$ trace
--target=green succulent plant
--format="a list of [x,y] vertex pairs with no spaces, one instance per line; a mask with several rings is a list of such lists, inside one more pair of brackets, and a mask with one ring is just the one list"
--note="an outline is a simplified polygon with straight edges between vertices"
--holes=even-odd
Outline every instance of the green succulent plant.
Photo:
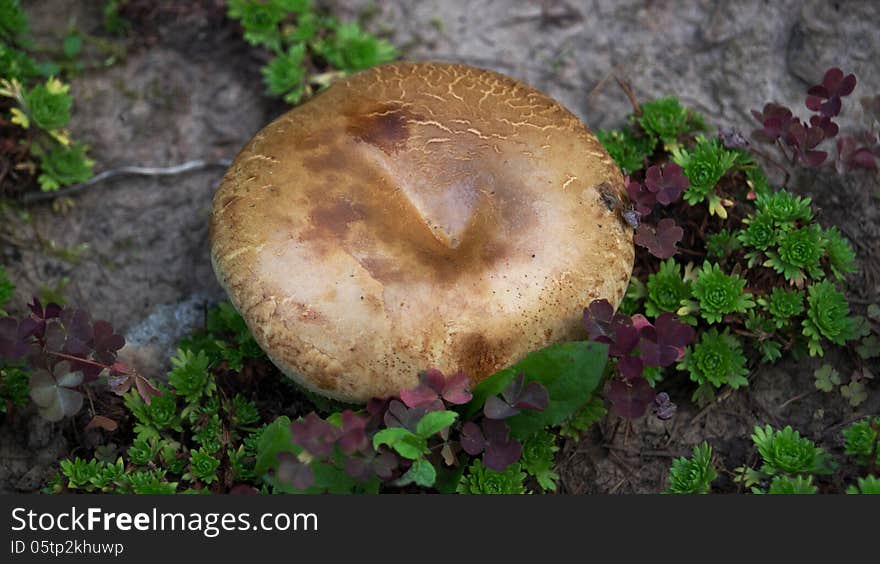
[[144,402],[134,389],[124,395],[124,403],[137,420],[134,430],[138,438],[148,439],[152,438],[160,439],[160,432],[167,430],[182,431],[182,423],[177,405],[176,396],[161,384],[158,389],[162,395],[153,397],[149,405]]
[[595,132],[597,138],[624,174],[629,174],[644,167],[647,158],[653,151],[656,142],[654,138],[647,136],[637,136],[627,129],[617,130],[607,130],[599,129]]
[[69,86],[62,83],[58,79],[51,78],[44,84],[37,84],[24,95],[24,102],[27,113],[31,121],[44,130],[53,130],[65,127],[70,121],[73,98],[68,94]]
[[824,356],[824,350],[822,346],[823,338],[835,344],[842,345],[852,336],[854,324],[849,315],[849,305],[844,295],[836,289],[830,281],[824,280],[809,287],[807,301],[808,306],[807,316],[803,321],[803,335],[807,337],[811,356]]
[[872,422],[872,418],[866,418],[852,424],[843,431],[845,454],[856,457],[856,460],[863,465],[869,465],[873,459],[875,464],[880,466],[880,441],[878,441],[878,433],[880,433],[880,417],[875,417]]
[[303,65],[306,47],[304,43],[299,43],[291,46],[287,51],[279,54],[261,69],[265,85],[269,94],[282,97],[286,103],[295,104],[300,101],[305,91],[306,69]]
[[763,460],[762,472],[767,475],[785,474],[789,475],[808,474],[827,474],[833,471],[830,457],[823,449],[816,446],[814,442],[802,436],[789,425],[781,430],[774,430],[769,424],[764,427],[756,426],[751,437]]
[[132,493],[144,495],[164,495],[176,493],[177,489],[178,483],[168,481],[166,477],[167,472],[163,469],[155,469],[151,470],[137,471],[126,475],[126,484],[122,491],[129,491]]
[[593,396],[590,400],[570,417],[564,421],[560,428],[559,432],[560,436],[575,439],[579,438],[586,430],[599,421],[606,415],[608,411],[604,404],[604,401],[598,396]]
[[771,291],[769,295],[758,299],[758,304],[762,306],[770,315],[773,323],[778,330],[789,325],[792,319],[802,314],[805,309],[803,292],[798,290],[789,290],[779,287],[774,287]]
[[706,124],[701,115],[684,107],[676,97],[664,97],[641,104],[641,114],[635,117],[635,121],[640,125],[643,130],[653,137],[661,141],[668,150],[678,146],[680,138],[694,131],[706,129]]
[[235,425],[241,428],[246,428],[256,424],[260,421],[260,413],[255,403],[249,400],[240,394],[236,394],[233,399],[230,411]]
[[153,462],[159,451],[157,438],[148,439],[141,437],[135,439],[127,452],[128,459],[133,464],[140,466],[146,466]]
[[740,166],[745,172],[747,185],[750,187],[756,198],[767,194],[771,192],[769,182],[761,167],[752,158],[750,162],[740,162]]
[[741,248],[741,243],[736,234],[727,229],[722,229],[721,231],[711,234],[707,234],[705,239],[707,255],[711,258],[721,259],[727,257]]
[[732,151],[725,149],[717,139],[709,140],[702,136],[697,136],[695,145],[689,150],[679,147],[672,151],[672,160],[682,168],[690,183],[683,196],[686,202],[692,205],[708,200],[710,213],[726,219],[727,214],[719,196],[713,191],[720,179],[734,166],[738,155]]
[[68,480],[68,487],[72,489],[82,489],[89,490],[93,489],[92,479],[98,474],[99,462],[95,460],[88,461],[77,457],[73,459],[62,460],[60,464],[61,471]]
[[777,233],[777,246],[775,251],[771,250],[766,252],[768,258],[764,265],[772,268],[778,273],[783,274],[786,279],[795,283],[801,284],[807,275],[815,280],[821,279],[824,275],[820,262],[824,252],[822,233],[818,225],[813,224],[799,229],[789,230],[782,230]]
[[841,280],[848,275],[857,271],[856,260],[856,256],[850,244],[840,233],[836,227],[831,227],[822,233],[824,247],[828,261],[829,268],[836,279]]
[[9,406],[15,406],[21,408],[26,406],[29,399],[30,391],[29,378],[30,380],[30,373],[21,367],[15,366],[4,365],[0,362],[0,413],[6,413]]
[[542,489],[549,491],[556,491],[559,477],[557,473],[552,470],[555,465],[555,454],[559,449],[556,445],[556,436],[545,429],[534,434],[523,442],[520,464],[522,469],[535,478]]
[[0,39],[8,40],[12,40],[28,32],[29,28],[27,17],[22,8],[19,0],[2,0],[0,3]]
[[87,148],[77,142],[67,146],[55,143],[49,150],[40,152],[40,167],[42,172],[37,179],[43,191],[52,191],[64,186],[68,186],[85,181],[92,177],[94,162],[86,154]]
[[656,316],[663,312],[676,312],[682,306],[681,302],[691,297],[691,283],[682,278],[680,266],[671,258],[661,263],[657,272],[649,276],[647,284],[647,299],[645,305],[645,313],[650,316]]
[[223,427],[221,423],[219,415],[215,412],[198,425],[198,429],[193,433],[193,438],[201,447],[202,451],[215,454],[222,448],[222,439]]
[[333,67],[350,73],[365,69],[391,61],[397,58],[397,50],[390,42],[376,37],[363,31],[356,22],[338,25],[333,35],[316,46],[316,51],[330,63]]
[[845,492],[848,494],[871,494],[880,495],[880,479],[872,475],[857,479],[857,485],[850,485]]
[[724,315],[732,313],[744,313],[755,304],[750,294],[744,292],[746,281],[737,275],[726,275],[717,263],[712,264],[706,261],[698,273],[692,288],[693,295],[698,299],[700,315],[709,323],[717,323],[721,321]]
[[766,191],[757,194],[755,204],[758,211],[766,213],[777,226],[789,226],[798,221],[809,222],[813,216],[810,198],[796,196],[784,190]]
[[761,253],[767,250],[776,244],[777,236],[777,229],[771,216],[767,212],[759,211],[751,217],[742,220],[747,227],[739,232],[738,239],[743,245],[751,250],[746,255],[748,268],[753,267],[761,259]]
[[96,474],[92,479],[93,485],[99,490],[103,492],[110,492],[124,483],[125,477],[125,467],[122,458],[117,458],[116,462],[100,462],[98,470]]
[[769,489],[767,493],[772,494],[794,495],[815,494],[818,492],[818,488],[813,484],[813,475],[804,476],[800,475],[797,476],[775,475],[771,481]]
[[203,350],[196,353],[189,350],[178,349],[177,355],[171,358],[172,369],[168,374],[169,385],[174,389],[177,395],[181,396],[188,402],[196,402],[205,395],[211,395],[216,388],[213,376],[209,372],[209,359]]
[[753,310],[750,310],[745,320],[746,329],[754,335],[754,339],[751,344],[761,353],[763,362],[773,363],[781,358],[781,344],[774,338],[777,330],[775,322],[773,319]]
[[511,464],[502,472],[493,471],[485,467],[478,458],[470,464],[466,473],[462,476],[457,488],[457,492],[463,494],[522,494],[526,492],[524,482],[526,475],[522,470],[520,464]]
[[189,473],[184,475],[184,479],[197,480],[207,483],[211,483],[217,480],[217,470],[220,464],[220,460],[208,452],[203,449],[195,449],[190,451],[190,469]]
[[712,448],[704,441],[703,443],[694,447],[692,458],[681,457],[674,459],[668,475],[668,489],[663,493],[680,494],[709,494],[711,483],[718,477],[712,458]]
[[263,45],[275,50],[280,49],[281,43],[281,37],[279,25],[287,12],[281,2],[272,1],[262,2],[257,2],[250,0],[228,0],[228,14],[230,18],[240,20],[241,24],[245,31],[243,36],[247,42],[253,45]]
[[[241,22],[246,40],[252,45],[266,48],[274,57],[262,68],[263,80],[269,94],[281,97],[290,104],[295,104],[318,88],[326,87],[335,78],[394,60],[399,54],[391,43],[366,32],[356,23],[340,23],[334,18],[317,13],[311,0],[229,0],[227,16]],[[317,72],[316,69],[326,68],[326,72]]]
[[746,362],[739,340],[727,330],[721,333],[714,328],[702,333],[700,341],[691,347],[677,365],[678,370],[688,370],[691,380],[703,386],[708,385],[718,388],[726,384],[735,389],[748,384]]
[[3,70],[3,76],[8,79],[12,80],[23,81],[34,78],[41,74],[41,68],[34,60],[24,52],[7,44],[0,43],[0,66]]

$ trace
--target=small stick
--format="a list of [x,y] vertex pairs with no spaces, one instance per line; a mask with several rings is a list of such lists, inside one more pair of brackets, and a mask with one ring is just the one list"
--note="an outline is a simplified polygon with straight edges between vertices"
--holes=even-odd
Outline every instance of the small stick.
[[127,166],[103,171],[85,182],[56,191],[46,192],[31,192],[22,196],[22,203],[29,204],[50,200],[65,196],[69,196],[83,191],[91,186],[115,177],[132,175],[149,176],[164,176],[175,175],[193,171],[216,167],[227,167],[233,162],[229,159],[220,159],[215,161],[195,160],[168,167],[153,167]]
[[615,74],[614,78],[617,83],[624,92],[629,99],[633,107],[635,116],[641,116],[643,112],[631,87],[628,82],[625,81]]
[[804,392],[793,397],[787,400],[780,405],[776,410],[780,412],[787,406],[794,402],[802,399],[812,394],[819,390],[809,390],[811,391]]

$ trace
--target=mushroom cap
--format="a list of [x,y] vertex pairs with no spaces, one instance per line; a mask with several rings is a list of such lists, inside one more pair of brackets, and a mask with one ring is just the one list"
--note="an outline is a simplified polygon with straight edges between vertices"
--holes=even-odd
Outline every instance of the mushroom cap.
[[533,88],[499,73],[458,64],[432,63],[392,63],[350,76],[275,120],[254,136],[233,162],[214,197],[211,227],[212,259],[216,275],[265,352],[284,373],[312,391],[354,403],[392,395],[418,384],[418,372],[433,366],[447,373],[463,371],[476,382],[543,346],[578,336],[584,305],[602,297],[617,305],[624,295],[633,264],[632,230],[619,213],[626,199],[622,173],[586,126],[556,101]]

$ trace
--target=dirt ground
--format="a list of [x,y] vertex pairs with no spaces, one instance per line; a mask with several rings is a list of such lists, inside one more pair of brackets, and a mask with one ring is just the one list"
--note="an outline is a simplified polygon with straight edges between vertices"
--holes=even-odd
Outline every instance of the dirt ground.
[[[613,81],[614,73],[629,81],[640,100],[672,94],[706,115],[710,123],[748,131],[755,125],[748,111],[772,100],[800,108],[806,86],[818,81],[826,67],[838,66],[859,76],[858,96],[880,92],[880,34],[876,33],[880,4],[870,1],[648,1],[334,0],[319,3],[343,18],[358,19],[402,48],[406,59],[458,61],[493,69],[531,83],[557,98],[593,128],[619,125],[631,107]],[[19,306],[35,288],[63,286],[66,297],[124,330],[143,371],[160,373],[177,337],[200,323],[203,304],[223,298],[211,269],[207,242],[210,199],[223,170],[216,168],[174,177],[154,178],[129,177],[103,183],[76,197],[74,207],[61,217],[47,205],[35,205],[33,228],[21,228],[22,246],[3,250],[2,258],[19,288]],[[159,17],[114,65],[86,72],[74,81],[74,134],[89,143],[98,171],[122,165],[171,165],[194,159],[230,158],[261,127],[284,110],[284,106],[264,96],[258,60],[232,24],[224,21],[221,1],[200,0],[186,13]],[[602,423],[580,442],[567,444],[560,457],[563,493],[654,492],[662,489],[671,457],[687,454],[694,444],[708,439],[729,469],[752,461],[749,434],[756,423],[791,424],[832,448],[839,446],[839,428],[862,414],[880,412],[875,382],[870,399],[854,411],[838,396],[816,391],[783,406],[787,400],[811,391],[815,361],[756,368],[749,387],[702,410],[687,403],[688,386],[671,382],[669,390],[680,410],[668,423],[647,416],[627,431],[613,418]],[[869,178],[854,176],[842,180],[821,175],[799,178],[796,189],[815,198],[824,224],[835,224],[856,243],[861,269],[849,288],[857,310],[877,301],[880,288],[877,188]],[[51,471],[50,464],[70,448],[52,427],[26,414],[21,420],[0,426],[0,491],[34,491]],[[100,3],[36,0],[26,3],[38,40],[55,41],[72,25],[91,33],[100,28]],[[831,358],[842,374],[852,369],[849,358]],[[79,249],[78,256],[46,251],[49,240],[59,249]],[[859,116],[856,104],[849,104],[842,125]],[[721,487],[731,490],[729,477],[722,477]]]

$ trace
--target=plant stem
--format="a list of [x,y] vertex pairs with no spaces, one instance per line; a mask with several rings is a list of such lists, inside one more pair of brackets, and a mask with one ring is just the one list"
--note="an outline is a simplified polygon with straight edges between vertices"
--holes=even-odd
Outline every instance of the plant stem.
[[86,359],[60,352],[46,351],[46,353],[64,359],[87,364],[104,369],[110,370],[111,367],[89,359]]

